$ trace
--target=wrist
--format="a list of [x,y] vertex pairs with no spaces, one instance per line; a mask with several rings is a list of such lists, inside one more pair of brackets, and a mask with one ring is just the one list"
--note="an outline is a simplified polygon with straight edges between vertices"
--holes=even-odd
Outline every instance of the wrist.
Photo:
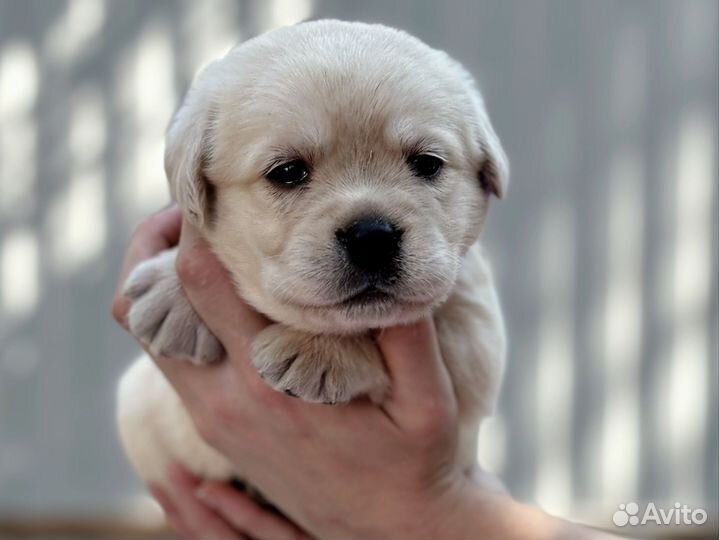
[[509,540],[603,540],[611,537],[600,531],[588,529],[550,515],[536,507],[522,503],[512,498],[506,490],[495,482],[487,485],[486,478],[477,483],[469,479],[455,498],[455,511],[446,511],[434,538],[450,540],[468,540],[480,537],[493,538],[503,538]]
[[478,512],[475,503],[479,495],[477,486],[463,473],[458,473],[452,478],[443,480],[432,487],[414,497],[401,501],[394,520],[388,520],[389,527],[385,528],[378,537],[390,539],[435,540],[462,540],[476,537],[476,528],[472,525],[475,520],[474,515]]
[[478,498],[478,488],[467,476],[462,475],[446,493],[435,501],[432,509],[428,513],[432,521],[431,533],[429,537],[438,539],[455,540],[464,540],[477,535],[472,534],[472,530],[477,530],[471,525],[475,520],[476,509],[475,502]]
[[[513,499],[496,478],[482,474],[481,478],[462,475],[461,479],[447,492],[445,497],[437,498],[428,515],[432,516],[432,528],[426,528],[432,533],[425,535],[429,538],[447,540],[472,540],[479,537],[524,540],[557,539],[565,536],[553,536],[559,531],[554,519],[538,509],[523,504]],[[544,534],[551,531],[549,535]]]

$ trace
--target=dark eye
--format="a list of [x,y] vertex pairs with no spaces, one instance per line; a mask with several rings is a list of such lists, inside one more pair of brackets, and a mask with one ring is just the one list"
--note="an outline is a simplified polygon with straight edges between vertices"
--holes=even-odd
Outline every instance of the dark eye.
[[303,160],[297,159],[278,165],[269,171],[265,176],[271,181],[284,186],[295,186],[304,183],[309,177],[310,173],[309,166]]
[[440,171],[444,163],[442,159],[436,156],[429,154],[419,154],[411,156],[408,160],[408,163],[413,172],[416,176],[428,179],[434,178]]

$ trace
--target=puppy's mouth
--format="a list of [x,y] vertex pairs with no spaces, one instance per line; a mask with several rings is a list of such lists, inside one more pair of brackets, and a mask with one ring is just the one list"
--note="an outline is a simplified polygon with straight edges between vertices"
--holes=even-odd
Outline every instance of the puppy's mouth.
[[391,294],[380,289],[375,286],[368,286],[336,304],[337,307],[362,307],[374,305],[386,305],[395,302],[396,298]]
[[369,310],[374,311],[378,310],[385,311],[402,306],[409,308],[420,308],[431,304],[430,301],[403,297],[393,293],[378,285],[371,284],[353,292],[339,300],[324,302],[301,303],[285,298],[286,302],[295,305],[304,309],[327,310],[340,310],[344,312],[352,312]]

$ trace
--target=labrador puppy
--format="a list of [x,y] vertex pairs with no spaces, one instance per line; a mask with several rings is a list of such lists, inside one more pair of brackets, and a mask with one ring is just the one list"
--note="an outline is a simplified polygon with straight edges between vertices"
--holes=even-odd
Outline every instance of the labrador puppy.
[[[431,314],[436,324],[442,356],[450,373],[460,409],[462,445],[457,459],[469,469],[475,462],[477,425],[495,406],[503,369],[506,337],[490,270],[478,243],[491,196],[503,196],[508,180],[508,162],[472,78],[455,60],[403,32],[380,25],[324,20],[277,29],[241,44],[200,73],[168,130],[165,165],[172,193],[187,220],[198,228],[232,276],[242,298],[276,323],[261,331],[252,345],[252,357],[259,373],[271,387],[310,402],[340,404],[363,394],[378,402],[388,390],[389,380],[371,330],[410,323]],[[210,479],[229,479],[243,475],[201,439],[174,391],[147,356],[132,365],[120,382],[118,413],[121,436],[129,457],[144,481],[162,483],[168,462],[177,461],[198,475]],[[176,251],[169,251],[138,266],[126,281],[125,294],[134,300],[129,316],[130,329],[151,353],[203,364],[221,360],[224,349],[195,313],[184,294],[175,271]]]

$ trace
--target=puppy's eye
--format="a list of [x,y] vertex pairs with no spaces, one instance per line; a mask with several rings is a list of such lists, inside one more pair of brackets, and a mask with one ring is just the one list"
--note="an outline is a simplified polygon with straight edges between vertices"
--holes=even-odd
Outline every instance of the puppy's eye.
[[308,180],[310,173],[309,166],[303,160],[297,159],[279,165],[270,170],[266,175],[266,178],[275,183],[289,187],[301,184]]
[[436,156],[429,154],[417,154],[412,156],[408,159],[408,163],[413,172],[416,176],[428,179],[434,178],[440,171],[444,163],[442,159]]

